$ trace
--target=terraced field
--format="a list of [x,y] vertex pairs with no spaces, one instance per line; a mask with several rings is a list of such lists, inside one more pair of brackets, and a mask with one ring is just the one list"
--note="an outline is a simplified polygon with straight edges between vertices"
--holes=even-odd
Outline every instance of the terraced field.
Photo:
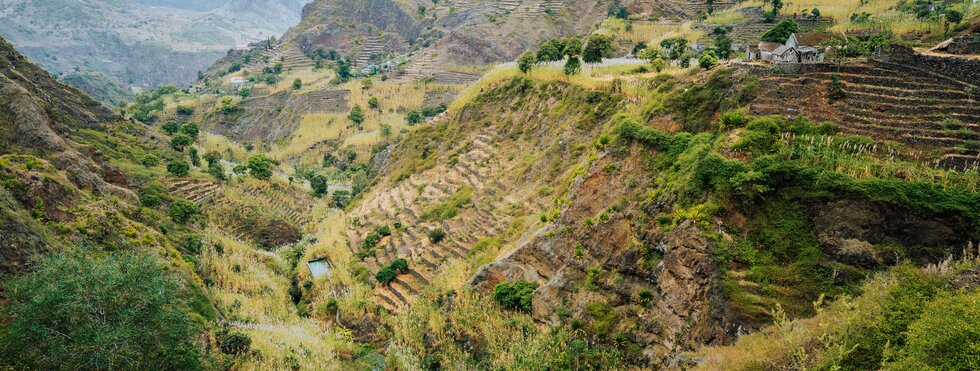
[[[938,161],[947,166],[973,166],[980,160],[980,152],[975,144],[980,140],[980,102],[967,84],[940,76],[928,74],[899,65],[875,61],[868,64],[845,65],[838,70],[830,65],[809,67],[807,72],[799,74],[769,74],[760,78],[761,95],[751,106],[752,113],[794,116],[803,114],[815,119],[835,121],[843,132],[864,135],[880,140],[902,142],[932,157],[938,156]],[[831,104],[828,100],[828,86],[834,73],[843,81],[846,98]]]
[[[472,138],[470,150],[459,156],[454,165],[433,169],[398,182],[391,187],[378,190],[369,194],[359,206],[350,212],[348,218],[364,225],[400,225],[402,229],[392,228],[392,235],[381,240],[376,255],[365,257],[365,262],[374,272],[398,258],[409,260],[410,273],[400,275],[391,284],[377,287],[375,291],[376,302],[390,311],[394,311],[412,301],[423,285],[427,285],[450,260],[466,258],[475,243],[482,238],[499,234],[506,225],[505,219],[491,212],[504,207],[495,195],[504,186],[495,180],[495,173],[501,168],[502,162],[493,157],[493,138],[483,133]],[[422,218],[426,208],[444,200],[463,189],[472,189],[473,198],[460,209],[457,216],[441,221]],[[353,228],[347,231],[352,250],[356,251],[365,237],[360,233],[371,228]],[[430,230],[441,228],[447,233],[445,239],[439,243],[432,243],[427,236]]]

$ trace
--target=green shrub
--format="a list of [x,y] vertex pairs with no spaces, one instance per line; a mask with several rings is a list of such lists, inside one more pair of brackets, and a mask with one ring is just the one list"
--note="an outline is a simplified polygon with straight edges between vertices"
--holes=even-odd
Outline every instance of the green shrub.
[[718,64],[718,59],[715,54],[711,51],[704,51],[699,58],[699,67],[703,69],[709,69],[713,67]]
[[271,178],[273,172],[273,168],[276,164],[276,162],[262,154],[257,154],[249,158],[247,162],[247,167],[250,174],[256,178],[265,180]]
[[197,124],[192,123],[183,124],[180,128],[180,132],[189,136],[196,139],[198,137],[200,130]]
[[389,266],[383,268],[378,271],[375,277],[378,282],[382,284],[387,284],[394,280],[397,275],[397,271]]
[[538,288],[537,284],[521,280],[511,282],[501,282],[495,286],[493,296],[495,301],[505,308],[513,310],[530,311],[532,306],[532,298],[533,292]]
[[432,230],[428,233],[428,237],[432,243],[437,244],[439,243],[445,238],[446,234],[444,230],[440,228],[437,228]]
[[168,214],[175,222],[184,223],[188,221],[199,212],[196,204],[187,200],[176,200],[170,204]]
[[188,116],[193,114],[195,109],[191,107],[178,105],[176,108],[176,111],[178,114]]
[[151,154],[146,154],[140,161],[141,164],[146,167],[154,167],[159,165],[161,160],[157,157]]
[[354,105],[349,112],[348,119],[354,123],[354,124],[359,126],[363,123],[364,119],[361,107],[358,105]]
[[415,110],[410,110],[406,111],[406,122],[411,125],[417,124],[423,122],[423,117],[421,113],[419,111]]
[[251,347],[252,340],[248,335],[238,331],[232,331],[221,337],[220,348],[221,351],[227,354],[242,355],[247,353]]
[[2,309],[5,325],[0,327],[0,363],[15,369],[61,369],[67,367],[83,369],[200,369],[199,346],[194,342],[202,328],[192,319],[190,309],[181,298],[181,285],[154,257],[128,252],[108,254],[97,253],[70,255],[61,253],[43,258],[34,272],[12,279],[3,290],[7,302]]
[[407,260],[403,259],[404,258],[400,258],[395,260],[390,264],[390,267],[401,273],[406,273],[410,270],[408,268],[409,266]]
[[293,90],[297,90],[301,89],[303,84],[301,79],[300,78],[296,78],[298,79],[295,79],[292,85]]
[[173,120],[169,120],[161,126],[162,130],[169,135],[172,135],[176,133],[180,130],[181,125],[177,122]]
[[178,151],[183,151],[185,148],[193,143],[193,138],[190,136],[182,133],[176,135],[171,138],[171,144],[172,148]]
[[154,208],[162,204],[162,200],[158,195],[154,194],[145,194],[140,196],[140,204],[145,207]]
[[980,290],[970,293],[960,294],[950,297],[941,297],[924,306],[922,315],[908,326],[904,348],[889,369],[907,369],[966,370],[980,370]]
[[185,176],[189,173],[190,167],[186,162],[180,161],[176,161],[168,163],[167,168],[167,172],[175,176]]

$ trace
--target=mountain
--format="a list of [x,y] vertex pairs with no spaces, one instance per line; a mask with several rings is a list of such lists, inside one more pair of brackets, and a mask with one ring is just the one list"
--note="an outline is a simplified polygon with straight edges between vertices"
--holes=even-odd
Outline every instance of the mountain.
[[[283,35],[228,52],[187,89],[158,86],[113,112],[36,67],[5,43],[0,61],[0,241],[13,247],[0,254],[0,366],[40,370],[75,363],[90,368],[291,369],[975,369],[980,343],[980,245],[980,60],[966,48],[933,47],[977,39],[980,6],[963,3],[855,2],[829,7],[819,1],[767,4],[700,1],[331,1],[308,3],[298,24]],[[743,51],[782,36],[784,57],[825,53],[826,61],[774,62],[744,60]]]
[[296,22],[303,4],[301,0],[183,2],[163,1],[47,1],[20,0],[4,2],[0,7],[0,33],[41,66],[70,81],[74,81],[101,100],[120,104],[121,98],[130,99],[136,94],[131,92],[122,97],[106,93],[117,90],[112,85],[149,89],[162,85],[187,83],[225,52],[239,45],[277,35]]

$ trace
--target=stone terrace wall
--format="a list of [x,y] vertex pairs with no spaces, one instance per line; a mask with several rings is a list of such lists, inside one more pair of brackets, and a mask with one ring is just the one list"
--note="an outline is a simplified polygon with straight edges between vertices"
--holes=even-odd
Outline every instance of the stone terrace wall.
[[980,85],[980,60],[954,57],[944,57],[918,54],[910,48],[902,45],[891,45],[888,49],[875,54],[872,59],[882,62],[898,64],[936,73],[973,85]]

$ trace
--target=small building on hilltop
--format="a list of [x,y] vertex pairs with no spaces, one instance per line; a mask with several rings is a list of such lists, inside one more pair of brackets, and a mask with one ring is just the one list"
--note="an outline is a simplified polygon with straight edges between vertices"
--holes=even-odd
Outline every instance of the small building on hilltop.
[[753,61],[763,61],[772,62],[772,53],[777,49],[782,46],[781,44],[772,42],[760,41],[757,46],[749,46],[747,52],[748,60]]
[[763,41],[759,42],[758,46],[749,46],[747,52],[747,59],[750,61],[757,61],[777,63],[817,63],[824,62],[826,58],[826,48],[822,44],[827,40],[836,36],[832,34],[799,34],[793,33],[786,42],[785,44],[781,44]]

